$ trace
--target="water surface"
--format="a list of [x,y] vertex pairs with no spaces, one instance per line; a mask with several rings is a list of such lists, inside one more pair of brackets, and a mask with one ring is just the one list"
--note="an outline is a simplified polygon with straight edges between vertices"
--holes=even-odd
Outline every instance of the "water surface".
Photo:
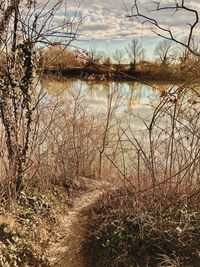
[[[140,118],[147,120],[151,120],[152,111],[152,107],[155,107],[159,102],[162,90],[167,90],[174,85],[164,82],[149,82],[149,84],[139,82],[131,81],[125,82],[97,81],[85,81],[78,79],[61,77],[59,76],[46,76],[42,81],[42,88],[49,93],[50,96],[64,95],[71,91],[81,92],[81,95],[89,109],[96,113],[100,113],[105,111],[107,107],[108,96],[114,92],[116,100],[116,96],[120,98],[117,105],[117,109],[116,113],[118,118],[122,119],[125,115],[130,114],[134,117],[134,121],[135,127],[140,127],[139,124]],[[153,87],[149,85],[153,84]]]

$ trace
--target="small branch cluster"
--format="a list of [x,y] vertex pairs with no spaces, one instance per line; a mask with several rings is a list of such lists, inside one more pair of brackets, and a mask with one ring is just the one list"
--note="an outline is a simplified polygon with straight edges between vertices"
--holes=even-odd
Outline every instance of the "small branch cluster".
[[[148,10],[148,14],[144,13],[146,12],[141,11],[140,5],[137,0],[135,0],[130,12],[126,6],[125,4],[125,7],[128,13],[127,18],[132,18],[141,19],[143,24],[148,23],[152,25],[159,30],[159,32],[154,29],[151,30],[157,35],[165,39],[170,40],[186,48],[194,55],[199,57],[200,56],[200,52],[192,47],[192,41],[194,37],[195,33],[194,32],[199,22],[199,16],[198,11],[194,9],[187,6],[184,0],[180,1],[174,1],[176,2],[172,5],[161,5],[163,4],[161,0],[152,2],[155,6],[155,8]],[[169,12],[177,13],[179,11],[183,11],[187,12],[188,17],[189,15],[193,17],[193,22],[190,24],[188,24],[189,28],[189,33],[186,41],[182,41],[178,38],[176,34],[174,34],[171,28],[160,23],[158,21],[155,17],[155,12],[159,12],[161,11],[166,11],[166,15],[168,11]]]

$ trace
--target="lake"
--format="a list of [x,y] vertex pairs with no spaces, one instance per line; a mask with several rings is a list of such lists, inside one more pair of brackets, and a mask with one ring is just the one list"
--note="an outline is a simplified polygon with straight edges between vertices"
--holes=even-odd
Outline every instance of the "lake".
[[[50,96],[63,96],[67,95],[70,90],[78,92],[80,91],[83,98],[85,102],[89,109],[98,114],[103,113],[106,109],[108,96],[111,92],[115,92],[114,94],[120,98],[117,108],[116,113],[118,118],[122,118],[126,115],[132,115],[132,119],[135,125],[135,128],[143,128],[143,122],[141,125],[141,118],[146,120],[150,120],[152,113],[152,107],[156,106],[160,99],[161,92],[166,90],[172,87],[174,85],[164,82],[155,82],[144,83],[132,81],[125,82],[97,81],[84,81],[80,79],[76,79],[63,77],[59,76],[45,76],[42,80],[42,88],[49,93]],[[150,85],[152,83],[153,87]]]

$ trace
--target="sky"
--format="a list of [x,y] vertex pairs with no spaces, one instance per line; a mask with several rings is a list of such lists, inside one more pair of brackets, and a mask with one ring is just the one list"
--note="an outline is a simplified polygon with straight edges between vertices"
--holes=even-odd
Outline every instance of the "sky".
[[[135,0],[67,0],[67,6],[68,14],[74,15],[75,10],[76,12],[76,17],[82,21],[79,30],[79,36],[77,40],[74,44],[79,47],[89,50],[93,49],[105,51],[109,56],[117,49],[124,49],[133,38],[139,38],[145,50],[145,58],[151,60],[153,57],[153,52],[156,45],[161,39],[160,37],[156,36],[151,25],[147,23],[143,24],[136,19],[131,20],[126,16],[132,13],[130,12]],[[162,26],[170,28],[176,36],[178,38],[182,39],[189,34],[189,24],[193,23],[195,19],[195,14],[187,11],[179,11],[175,13],[168,10],[155,11],[156,5],[150,0],[138,0],[138,5],[141,12],[156,19]],[[200,13],[200,0],[185,0],[185,4],[187,7],[196,9]],[[182,1],[180,0],[160,0],[160,7],[171,6]],[[199,23],[198,23],[194,34],[199,36]]]
[[[88,50],[92,49],[101,50],[105,52],[110,55],[117,49],[124,49],[131,41],[135,37],[139,39],[146,50],[146,57],[152,58],[153,52],[155,45],[155,40],[160,39],[152,36],[152,32],[144,30],[142,25],[136,21],[132,21],[126,18],[127,13],[123,4],[123,0],[85,0],[80,4],[79,11],[79,15],[82,20],[82,24],[80,27],[80,36],[77,40],[76,45]],[[78,1],[77,3],[72,5],[73,6],[78,5]]]

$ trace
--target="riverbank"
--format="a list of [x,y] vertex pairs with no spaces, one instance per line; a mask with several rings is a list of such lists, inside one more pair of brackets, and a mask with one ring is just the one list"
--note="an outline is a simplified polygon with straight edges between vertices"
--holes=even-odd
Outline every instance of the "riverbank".
[[58,75],[66,77],[80,78],[84,80],[105,81],[103,80],[114,81],[135,81],[148,80],[172,82],[178,82],[185,81],[188,76],[179,71],[175,71],[171,68],[160,68],[153,70],[133,70],[129,69],[121,70],[117,70],[110,68],[102,68],[97,69],[93,68],[78,68],[60,69],[56,69],[52,68],[43,70],[45,75]]

